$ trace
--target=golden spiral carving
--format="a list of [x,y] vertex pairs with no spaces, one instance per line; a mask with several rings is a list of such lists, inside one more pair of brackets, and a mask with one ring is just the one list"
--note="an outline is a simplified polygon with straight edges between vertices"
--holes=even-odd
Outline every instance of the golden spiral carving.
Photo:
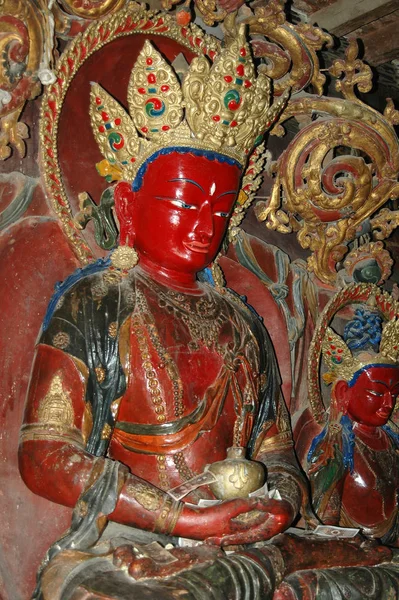
[[298,241],[303,248],[309,249],[314,253],[308,260],[308,267],[323,282],[333,284],[336,277],[335,264],[343,258],[347,251],[347,244],[355,237],[357,227],[375,212],[388,200],[398,196],[399,146],[398,139],[391,123],[398,116],[389,108],[383,116],[354,97],[354,85],[368,86],[368,70],[363,70],[352,49],[347,73],[342,62],[334,67],[337,75],[344,74],[339,87],[348,99],[305,97],[291,99],[279,123],[294,116],[319,115],[319,119],[313,121],[299,132],[278,160],[275,172],[275,181],[269,201],[257,204],[256,211],[258,219],[266,222],[267,227],[286,233],[297,230]]
[[319,61],[316,52],[325,45],[332,47],[332,37],[321,29],[307,24],[300,24],[294,25],[287,22],[284,10],[285,0],[270,0],[266,6],[256,7],[253,14],[245,20],[250,26],[250,34],[257,37],[251,41],[255,56],[266,60],[264,67],[264,73],[273,80],[274,95],[281,95],[288,87],[294,93],[312,85],[315,92],[321,95],[326,78],[320,71]]

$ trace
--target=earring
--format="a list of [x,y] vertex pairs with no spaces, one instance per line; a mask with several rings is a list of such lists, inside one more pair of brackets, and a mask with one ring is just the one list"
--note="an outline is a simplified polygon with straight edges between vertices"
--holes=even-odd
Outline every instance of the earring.
[[129,270],[136,266],[139,261],[139,255],[135,249],[127,245],[118,246],[118,248],[112,252],[111,256],[111,260],[112,266],[118,269],[125,271]]

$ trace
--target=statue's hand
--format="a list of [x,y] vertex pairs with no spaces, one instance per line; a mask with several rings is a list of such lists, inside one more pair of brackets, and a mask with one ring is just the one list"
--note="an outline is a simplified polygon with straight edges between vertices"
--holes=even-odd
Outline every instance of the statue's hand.
[[[290,503],[284,500],[274,500],[267,498],[252,498],[247,500],[251,502],[251,508],[245,511],[230,517],[229,523],[219,535],[210,536],[206,540],[207,543],[221,546],[251,543],[268,539],[284,531],[289,527],[295,516]],[[218,506],[226,508],[232,502],[225,502]],[[245,502],[246,499],[241,499],[240,502]]]

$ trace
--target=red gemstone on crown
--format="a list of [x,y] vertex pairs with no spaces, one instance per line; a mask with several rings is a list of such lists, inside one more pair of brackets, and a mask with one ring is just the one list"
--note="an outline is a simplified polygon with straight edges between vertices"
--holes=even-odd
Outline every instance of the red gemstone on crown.
[[147,76],[148,83],[152,84],[155,83],[156,83],[156,78],[154,74],[152,73]]
[[244,85],[245,88],[249,88],[253,85],[252,84],[249,80],[245,80]]
[[102,103],[102,102],[101,98],[97,97],[96,98],[95,100],[97,105],[103,104]]
[[115,122],[115,125],[119,126],[121,124],[121,120],[120,118],[116,118],[114,122]]
[[224,80],[228,83],[231,83],[233,79],[232,77],[228,75],[229,76],[224,76]]
[[211,118],[216,122],[219,122],[220,121],[220,117],[219,115],[215,115]]
[[230,127],[236,127],[238,123],[236,122],[238,121],[233,120],[230,125]]
[[136,160],[133,156],[130,160],[131,164],[132,163],[136,162]]
[[161,91],[164,92],[170,91],[168,90],[170,89],[168,85],[162,85],[161,87]]
[[169,126],[165,125],[163,127],[162,125],[162,129],[163,131],[167,131],[171,128]]
[[342,348],[338,348],[337,351],[338,353],[342,353],[343,351],[343,349]]
[[245,48],[241,48],[240,51],[240,55],[243,57],[247,56],[246,55],[246,50]]
[[138,93],[143,94],[147,93],[146,92],[145,88],[140,87],[139,89],[138,87]]
[[141,130],[143,133],[147,133],[148,132],[148,128],[146,127],[142,127]]
[[105,131],[105,127],[102,125],[100,126],[98,127],[100,128],[98,128],[101,133],[103,133]]
[[244,76],[244,66],[242,65],[238,65],[236,69],[237,74],[241,77]]
[[150,57],[149,56],[146,60],[146,64],[149,66],[151,66],[153,63],[153,59]]
[[109,121],[109,117],[108,113],[107,113],[103,111],[101,114],[101,116],[104,122],[105,121]]
[[336,346],[331,344],[331,349],[334,350],[336,349]]

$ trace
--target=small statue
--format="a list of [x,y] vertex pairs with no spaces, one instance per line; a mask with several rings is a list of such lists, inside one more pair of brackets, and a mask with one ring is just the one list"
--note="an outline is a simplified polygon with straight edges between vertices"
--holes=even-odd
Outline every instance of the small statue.
[[346,324],[343,339],[328,327],[322,345],[323,358],[328,370],[323,376],[325,381],[332,384],[329,420],[322,432],[313,440],[308,456],[308,472],[312,488],[314,507],[322,523],[358,528],[367,536],[380,539],[386,544],[397,545],[399,526],[397,496],[399,488],[399,432],[390,418],[394,409],[396,398],[399,393],[399,371],[398,360],[399,326],[396,318],[383,324],[382,317],[374,306],[372,295],[366,306],[356,309],[354,319]]
[[[150,42],[146,41],[131,74],[127,95],[131,116],[97,84],[92,85],[90,115],[95,136],[105,159],[98,168],[119,181],[113,194],[120,230],[119,245],[109,259],[98,261],[68,278],[51,302],[38,346],[21,435],[20,466],[22,477],[32,491],[58,503],[75,508],[71,531],[48,552],[47,563],[63,548],[85,549],[99,538],[107,520],[153,533],[152,540],[164,535],[209,541],[217,545],[238,544],[265,540],[285,530],[297,516],[306,485],[295,458],[287,411],[281,394],[278,370],[271,342],[258,316],[234,293],[223,287],[214,261],[225,236],[236,201],[243,169],[255,140],[271,123],[278,110],[268,105],[268,79],[261,73],[256,80],[244,29],[240,25],[210,67],[206,57],[194,58],[182,87],[172,69]],[[240,493],[218,492],[219,501],[210,486],[233,465],[237,476],[228,480]],[[274,498],[262,487],[266,472],[269,489],[275,489]]]

